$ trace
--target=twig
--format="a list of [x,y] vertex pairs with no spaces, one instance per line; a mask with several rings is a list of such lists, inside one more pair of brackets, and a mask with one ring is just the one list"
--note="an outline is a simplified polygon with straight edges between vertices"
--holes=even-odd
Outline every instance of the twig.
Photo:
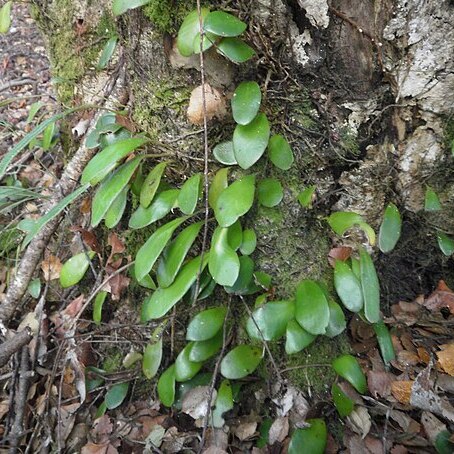
[[37,83],[37,81],[36,80],[25,78],[27,79],[22,79],[10,81],[0,86],[0,92],[1,92],[10,88],[26,85],[31,84],[29,85],[33,85]]
[[7,340],[0,345],[0,368],[6,365],[11,357],[13,355],[30,342],[33,337],[31,330],[28,327],[23,330],[15,334],[12,338]]

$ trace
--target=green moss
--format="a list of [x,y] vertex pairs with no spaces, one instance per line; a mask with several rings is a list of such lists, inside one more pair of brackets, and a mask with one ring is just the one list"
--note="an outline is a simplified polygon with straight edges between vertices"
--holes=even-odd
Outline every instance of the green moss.
[[360,154],[359,144],[357,138],[357,134],[348,127],[340,129],[340,143],[341,147],[344,152],[345,156],[347,157],[351,156],[356,157]]
[[454,114],[452,114],[445,120],[444,125],[444,132],[445,146],[449,149],[453,148],[454,150]]
[[115,372],[121,369],[122,366],[123,356],[122,352],[121,352],[116,349],[112,349],[107,355],[107,356],[103,362],[102,367],[106,372]]
[[191,11],[196,8],[196,2],[192,0],[183,2],[171,0],[151,0],[143,9],[144,14],[151,21],[158,31],[165,32],[173,34],[177,32],[179,26],[187,14]]

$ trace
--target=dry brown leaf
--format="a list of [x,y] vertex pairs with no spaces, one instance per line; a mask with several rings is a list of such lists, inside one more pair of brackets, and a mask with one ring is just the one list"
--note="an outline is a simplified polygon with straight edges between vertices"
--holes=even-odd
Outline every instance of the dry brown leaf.
[[62,266],[62,264],[59,258],[53,255],[48,255],[41,263],[41,269],[43,273],[44,280],[48,282],[49,281],[54,280],[59,278]]
[[421,417],[421,422],[428,437],[432,444],[435,445],[436,440],[441,431],[446,431],[447,429],[446,425],[443,423],[431,413],[423,410]]
[[239,440],[243,441],[248,439],[255,435],[257,427],[257,422],[253,421],[249,422],[245,422],[238,425],[233,431],[235,435]]
[[390,454],[408,454],[408,451],[406,447],[402,445],[396,445],[390,450]]
[[[194,388],[185,394],[182,404],[182,411],[190,416],[196,420],[204,417],[208,410],[208,405],[210,386],[199,386]],[[212,402],[216,401],[216,390],[212,390]]]
[[416,366],[419,362],[419,356],[414,352],[413,352],[406,350],[402,350],[397,353],[397,357],[396,358],[399,363],[405,368],[411,366]]
[[410,398],[411,394],[412,386],[414,382],[410,380],[406,380],[404,381],[393,381],[391,384],[391,392],[394,398],[396,398],[400,403],[405,404],[410,404]]
[[369,432],[371,428],[372,421],[370,415],[368,411],[365,407],[361,406],[356,406],[352,412],[347,418],[347,421],[350,428],[364,439]]
[[109,280],[111,297],[113,301],[117,301],[120,300],[120,297],[123,290],[129,286],[131,279],[121,274],[118,274]]
[[275,420],[272,424],[269,431],[269,444],[272,445],[277,442],[282,443],[287,436],[289,432],[289,424],[288,417],[280,417]]
[[107,442],[113,430],[113,425],[111,420],[108,415],[103,415],[95,420],[93,423],[93,429],[89,432],[93,438],[98,444],[102,444]]
[[445,372],[454,377],[454,343],[451,344],[444,345],[440,345],[441,351],[437,352],[438,359],[441,366]]
[[328,256],[328,261],[333,268],[335,264],[335,260],[339,260],[344,261],[350,258],[352,252],[352,248],[350,247],[334,247],[329,251]]
[[424,306],[433,311],[437,311],[447,307],[453,315],[454,313],[454,293],[446,284],[443,280],[440,280],[436,289],[426,300],[424,303]]
[[[207,84],[204,85],[205,97],[206,117],[208,121],[215,117],[219,119],[224,117],[226,114],[226,102],[224,96],[216,89]],[[203,124],[204,116],[202,86],[198,86],[192,91],[187,112],[188,120],[193,124]]]
[[393,375],[389,373],[381,371],[367,371],[367,378],[368,388],[372,396],[376,397],[386,397],[390,395],[391,391],[391,382],[395,379]]
[[108,442],[104,444],[102,444],[88,443],[88,444],[83,447],[82,446],[81,454],[118,454],[118,450],[111,444]]
[[125,252],[125,246],[123,242],[118,236],[115,232],[111,232],[108,237],[108,245],[111,246],[111,255],[112,255]]

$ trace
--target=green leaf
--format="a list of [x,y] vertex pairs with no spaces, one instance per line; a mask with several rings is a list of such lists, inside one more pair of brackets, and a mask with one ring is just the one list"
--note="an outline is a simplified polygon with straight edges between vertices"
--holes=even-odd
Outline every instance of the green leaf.
[[[202,51],[204,52],[212,47],[216,42],[219,38],[218,36],[214,34],[209,32],[205,32],[203,36],[203,42]],[[196,54],[200,54],[201,46],[201,37],[199,31],[194,38],[193,47],[193,53]]]
[[3,34],[7,33],[10,29],[12,20],[11,19],[11,15],[12,1],[7,1],[0,9],[0,33]]
[[234,284],[238,277],[240,269],[240,262],[237,254],[230,246],[228,240],[228,229],[226,228],[217,227],[214,232],[211,242],[209,266],[210,273],[215,281],[220,285],[226,285],[230,286]]
[[92,212],[91,223],[92,227],[97,226],[105,216],[107,211],[129,182],[138,166],[143,158],[141,155],[124,164],[114,173],[104,181],[100,185],[92,201]]
[[338,335],[343,332],[346,328],[346,323],[345,316],[339,304],[334,301],[328,299],[328,303],[330,314],[329,322],[327,328],[326,326],[326,331],[325,335],[332,338]]
[[114,0],[113,3],[112,10],[115,16],[118,16],[124,13],[130,9],[132,9],[148,4],[152,0]]
[[161,402],[164,406],[169,407],[173,405],[175,398],[175,365],[172,365],[162,373],[159,379],[157,386],[158,395]]
[[260,87],[256,82],[253,81],[241,82],[234,92],[231,102],[233,118],[239,125],[247,125],[257,116],[260,106],[262,97]]
[[366,319],[371,323],[377,323],[380,319],[380,290],[379,283],[374,264],[371,257],[365,249],[361,247],[360,252],[360,261],[361,283],[364,302],[364,311]]
[[278,179],[272,178],[267,178],[259,181],[257,190],[258,194],[258,199],[260,204],[266,207],[273,207],[277,205],[282,201],[283,195],[283,189],[281,184]]
[[363,307],[363,298],[361,284],[359,280],[351,269],[348,264],[340,260],[336,260],[334,274],[334,284],[336,291],[344,306],[349,310],[353,312],[359,312]]
[[270,128],[268,120],[265,114],[259,113],[252,122],[246,125],[237,125],[234,131],[233,140],[234,154],[239,166],[244,169],[247,169],[257,162],[263,154],[268,144],[270,133]]
[[159,263],[156,275],[159,286],[163,288],[169,287],[172,284],[182,265],[186,256],[198,235],[203,224],[203,222],[199,222],[190,225],[183,230],[164,250]]
[[139,206],[135,212],[131,216],[129,223],[129,227],[133,229],[138,229],[143,228],[165,217],[175,206],[179,191],[178,189],[171,189],[160,192],[151,205],[146,208]]
[[217,353],[221,349],[223,342],[223,331],[219,329],[219,332],[212,338],[207,340],[194,342],[194,343],[190,352],[189,359],[195,362],[201,362],[205,361]]
[[240,252],[244,255],[249,255],[253,253],[256,247],[257,241],[256,232],[252,229],[247,229],[243,231],[243,237],[242,242],[240,248]]
[[358,280],[359,282],[361,278],[360,265],[360,260],[352,257],[350,258],[351,264],[351,268],[355,276],[356,276]]
[[120,161],[133,151],[143,145],[148,140],[141,138],[128,138],[130,139],[125,139],[108,146],[94,156],[89,162],[82,173],[81,182],[83,184],[89,183],[93,186],[100,182],[116,168]]
[[437,194],[436,194],[434,190],[429,187],[426,188],[425,198],[425,202],[424,207],[425,211],[438,211],[442,210],[442,207]]
[[236,222],[229,227],[228,228],[228,243],[233,250],[237,251],[241,245],[241,244],[243,240],[243,233],[242,226],[240,220],[237,220]]
[[112,409],[116,408],[121,405],[125,398],[128,392],[129,387],[129,383],[120,383],[112,386],[106,394],[105,398],[105,402],[107,409]]
[[216,204],[220,194],[228,187],[228,176],[229,168],[222,168],[216,173],[210,186],[208,196],[209,204],[212,209],[215,209]]
[[145,208],[149,206],[153,199],[155,195],[161,181],[162,176],[167,166],[168,162],[162,162],[154,167],[147,176],[145,180],[142,185],[140,193],[140,205]]
[[142,365],[142,369],[144,374],[147,379],[151,379],[156,375],[161,363],[163,350],[162,352],[163,347],[162,342],[162,336],[157,341],[150,344],[145,348]]
[[387,207],[385,211],[384,216],[379,232],[378,244],[381,251],[385,253],[392,251],[400,237],[401,233],[401,227],[402,223],[400,214],[398,208],[394,204],[390,203]]
[[447,430],[442,430],[436,435],[434,443],[433,443],[437,453],[440,454],[452,454],[454,451],[454,443],[450,440],[452,440],[452,434]]
[[218,52],[222,55],[226,57],[235,63],[244,63],[255,55],[255,51],[249,46],[240,39],[232,37],[234,38],[225,38],[221,40],[217,47]]
[[38,102],[33,103],[30,107],[29,113],[26,122],[27,124],[31,123],[35,117],[38,112],[45,104],[40,101],[36,101]]
[[105,215],[105,223],[106,227],[110,229],[115,227],[120,221],[124,213],[126,207],[128,191],[129,191],[129,187],[127,184],[120,193],[114,200],[110,207],[108,209]]
[[314,195],[316,190],[316,186],[315,185],[311,185],[304,189],[298,196],[298,200],[301,205],[305,208],[312,208],[312,204],[314,199]]
[[202,366],[203,362],[194,362],[189,359],[191,349],[194,343],[190,341],[186,346],[179,354],[175,362],[175,379],[179,382],[183,382],[191,379],[198,373]]
[[327,430],[325,422],[321,419],[308,419],[304,422],[310,424],[310,427],[295,430],[292,435],[288,450],[288,454],[301,454],[305,453],[309,454],[324,454],[327,442]]
[[348,397],[336,383],[333,383],[331,390],[333,401],[336,408],[338,412],[341,417],[345,417],[351,414],[354,408],[354,401]]
[[96,325],[100,325],[102,317],[102,311],[103,305],[107,296],[107,292],[105,291],[100,291],[96,296],[93,306],[93,321],[94,321]]
[[345,354],[338,357],[333,361],[332,366],[336,373],[349,382],[360,394],[364,394],[367,390],[367,385],[365,376],[356,358],[349,354]]
[[193,259],[183,266],[180,272],[177,276],[173,284],[167,288],[159,288],[148,298],[144,301],[142,308],[141,318],[143,322],[162,317],[168,313],[176,303],[182,299],[185,294],[196,280],[199,272],[203,271],[209,259],[209,254],[205,253],[203,257],[203,262],[201,262],[201,257],[199,256]]
[[385,364],[387,365],[396,358],[394,348],[390,334],[388,329],[382,320],[377,323],[373,324],[373,326],[377,339],[382,357]]
[[295,303],[292,301],[278,301],[266,303],[254,310],[251,317],[249,317],[246,326],[248,334],[251,338],[269,341],[278,339],[284,335],[289,321],[293,319],[295,314]]
[[199,313],[191,320],[187,328],[186,339],[192,341],[204,341],[212,338],[219,332],[223,325],[227,311],[226,308],[221,306],[221,307],[210,308]]
[[214,209],[216,219],[221,227],[228,227],[234,223],[242,216],[248,212],[252,206],[254,200],[255,186],[255,175],[248,175],[234,182],[220,193],[216,201]]
[[254,372],[262,359],[262,349],[260,348],[249,345],[238,345],[224,357],[221,363],[221,374],[228,379],[241,379]]
[[213,427],[217,428],[221,428],[225,425],[225,421],[222,416],[222,415],[233,408],[234,404],[233,399],[232,387],[229,380],[223,380],[218,390],[214,408],[212,414],[212,423]]
[[308,332],[302,328],[296,320],[289,320],[286,330],[286,339],[285,350],[287,354],[291,354],[298,353],[309,345],[315,340],[316,336]]
[[254,268],[255,264],[251,258],[247,256],[239,256],[240,268],[238,278],[232,286],[225,286],[224,288],[226,292],[238,295],[247,295],[255,293],[261,290],[255,284],[253,279],[254,275]]
[[142,164],[141,164],[138,169],[134,178],[131,184],[131,190],[134,195],[140,197],[140,193],[142,189],[145,180],[144,177],[142,170]]
[[278,168],[282,170],[286,170],[290,169],[294,161],[294,158],[292,150],[287,140],[281,135],[277,134],[272,136],[269,141],[268,146],[268,154],[269,158],[274,165]]
[[202,173],[197,173],[189,178],[183,185],[178,196],[178,205],[180,209],[183,213],[188,215],[193,214],[197,205],[200,195],[202,177]]
[[[181,55],[186,57],[191,56],[194,52],[194,43],[196,35],[200,33],[200,24],[198,12],[196,9],[187,15],[184,20],[178,32],[177,41],[177,46],[179,51]],[[201,8],[201,16],[202,22],[209,13],[209,8]]]
[[41,290],[41,282],[39,278],[35,278],[37,279],[32,279],[29,285],[28,286],[27,290],[31,297],[36,299],[39,297]]
[[105,45],[102,51],[97,67],[97,69],[101,70],[107,67],[107,66],[109,62],[112,57],[116,47],[118,39],[118,36],[115,35],[110,38]]
[[[225,165],[236,165],[237,163],[234,153],[233,145],[233,141],[225,141],[227,142],[222,142],[215,146],[213,150],[213,155],[216,160],[221,163]],[[225,170],[224,168],[220,170]]]
[[96,413],[95,414],[94,419],[97,419],[101,417],[105,414],[107,410],[107,406],[105,402],[105,401],[101,403],[97,409]]
[[437,231],[437,239],[439,247],[443,254],[449,257],[450,256],[454,253],[454,240],[444,233],[439,231],[438,233]]
[[55,121],[47,126],[43,133],[42,143],[41,145],[44,151],[45,150],[49,150],[51,146],[55,131],[56,126]]
[[65,288],[72,286],[78,283],[84,276],[89,267],[90,261],[95,255],[95,252],[92,251],[88,252],[83,252],[76,255],[72,257],[67,261],[63,265],[60,272],[60,285]]
[[204,30],[215,34],[216,35],[224,37],[234,37],[239,35],[243,33],[246,29],[247,25],[236,17],[228,13],[221,11],[215,11],[211,12],[205,17],[203,25]]
[[32,226],[27,230],[28,232],[22,244],[22,249],[25,248],[47,223],[56,217],[70,204],[74,201],[84,192],[88,189],[88,185],[84,185],[76,190],[65,197],[52,208],[43,216],[37,220],[33,222]]
[[135,261],[135,275],[138,281],[141,281],[151,270],[154,264],[170,239],[173,233],[188,217],[180,217],[165,224],[156,230],[150,237],[145,244],[141,247],[137,253]]
[[327,220],[334,232],[341,236],[348,230],[354,226],[360,227],[365,233],[369,239],[369,243],[373,246],[375,243],[375,233],[371,227],[363,220],[362,216],[356,213],[352,212],[333,212]]
[[298,286],[296,292],[296,319],[301,326],[307,331],[312,334],[325,334],[329,321],[330,315],[328,303],[323,291],[315,281],[309,280],[303,280]]

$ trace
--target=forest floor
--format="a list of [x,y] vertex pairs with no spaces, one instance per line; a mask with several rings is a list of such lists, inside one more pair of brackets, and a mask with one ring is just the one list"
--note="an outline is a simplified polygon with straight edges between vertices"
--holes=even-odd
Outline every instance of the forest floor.
[[[200,452],[204,424],[203,453],[212,454],[251,452],[256,454],[287,453],[293,428],[304,427],[306,418],[325,417],[329,427],[326,453],[344,452],[358,454],[454,452],[454,342],[454,293],[441,281],[431,294],[418,296],[414,301],[394,301],[384,321],[391,331],[396,358],[385,365],[379,351],[374,330],[357,316],[348,320],[348,336],[352,353],[356,355],[367,378],[368,392],[361,396],[345,381],[339,382],[340,387],[354,405],[354,409],[347,418],[340,418],[331,400],[331,383],[324,383],[324,368],[330,364],[319,364],[319,381],[327,387],[326,393],[299,390],[286,381],[284,369],[264,379],[257,373],[236,388],[235,408],[224,414],[225,424],[215,429],[206,426],[206,396],[211,384],[211,374],[202,374],[189,382],[178,385],[176,405],[169,411],[156,399],[155,382],[145,379],[134,356],[147,343],[148,329],[139,323],[126,304],[118,307],[107,322],[95,327],[88,314],[79,320],[72,335],[73,349],[69,348],[66,330],[83,303],[84,288],[61,289],[58,284],[62,262],[60,258],[63,247],[78,250],[81,240],[94,245],[97,239],[93,232],[81,229],[74,244],[61,234],[76,218],[88,215],[83,212],[68,215],[48,247],[16,320],[35,320],[41,324],[39,333],[28,347],[30,364],[19,363],[17,353],[0,372],[0,452],[41,452],[81,452],[85,454]],[[15,4],[13,27],[7,35],[0,35],[0,156],[43,119],[59,109],[53,93],[49,65],[42,39],[25,4]],[[56,183],[63,168],[63,161],[58,144],[46,151],[34,146],[24,153],[9,176],[8,184],[19,184],[46,196]],[[21,236],[13,228],[18,219],[39,217],[40,198],[29,200],[19,209],[0,212],[0,299],[4,294],[16,263]],[[112,268],[128,260],[123,239],[112,233],[108,240]],[[119,403],[106,411],[101,406],[106,390],[123,383],[130,383],[128,396],[110,396]],[[119,275],[110,292],[120,300],[130,281],[128,277]],[[36,308],[41,299],[45,304],[47,317],[36,320]],[[37,102],[43,103],[35,119],[28,122],[31,106]],[[273,364],[282,367],[279,358],[273,358]],[[333,249],[332,254],[349,253]]]

